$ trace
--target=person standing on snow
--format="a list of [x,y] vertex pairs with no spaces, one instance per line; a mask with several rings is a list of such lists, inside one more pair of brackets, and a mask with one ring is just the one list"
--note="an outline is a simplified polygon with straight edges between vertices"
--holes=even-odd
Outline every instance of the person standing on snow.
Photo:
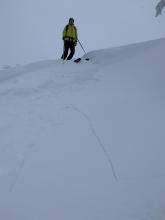
[[[67,60],[71,60],[75,53],[75,47],[77,44],[78,38],[77,29],[75,25],[74,24],[74,20],[75,19],[71,18],[70,17],[69,22],[65,27],[63,31],[63,38],[62,38],[64,42],[64,49],[63,54],[61,58],[64,60],[67,59]],[[68,55],[69,49],[70,51],[69,57]]]

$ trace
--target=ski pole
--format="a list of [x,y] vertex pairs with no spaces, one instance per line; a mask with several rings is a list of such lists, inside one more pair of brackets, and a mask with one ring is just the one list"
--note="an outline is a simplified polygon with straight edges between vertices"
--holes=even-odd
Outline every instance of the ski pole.
[[[87,54],[80,41],[79,40],[78,38],[78,42],[80,45],[86,56],[86,54]],[[89,58],[85,58],[85,60],[89,61],[90,59]]]
[[78,38],[78,42],[80,45],[85,54],[86,54],[86,52],[81,43]]

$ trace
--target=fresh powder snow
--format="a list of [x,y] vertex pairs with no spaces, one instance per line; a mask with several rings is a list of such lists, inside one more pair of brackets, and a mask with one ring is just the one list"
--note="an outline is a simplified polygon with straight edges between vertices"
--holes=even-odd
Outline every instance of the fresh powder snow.
[[0,212],[0,220],[145,220],[165,220],[165,76],[165,38],[142,43],[90,52],[86,55],[91,61],[85,61],[85,56],[79,64],[69,61],[64,63],[60,60],[53,60],[43,61],[22,66],[10,67],[6,66],[0,72]]

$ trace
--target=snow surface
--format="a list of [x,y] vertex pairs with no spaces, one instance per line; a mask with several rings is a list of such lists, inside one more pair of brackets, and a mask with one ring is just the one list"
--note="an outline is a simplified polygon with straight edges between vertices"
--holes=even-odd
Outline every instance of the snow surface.
[[63,64],[61,60],[43,61],[27,65],[8,68],[0,71],[0,187],[0,219],[5,220],[95,220],[165,220],[165,137],[164,133],[165,129],[165,76],[164,72],[165,66],[165,39],[161,39],[144,43],[97,51],[91,52],[85,55],[91,59],[77,64],[72,61]]

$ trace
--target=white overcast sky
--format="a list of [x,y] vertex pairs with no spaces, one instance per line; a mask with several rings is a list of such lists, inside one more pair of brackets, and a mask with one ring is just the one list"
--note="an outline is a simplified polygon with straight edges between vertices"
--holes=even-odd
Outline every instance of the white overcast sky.
[[[76,27],[77,25],[80,40],[87,51],[111,47],[158,38],[165,37],[165,11],[162,16],[155,18],[155,6],[158,0],[75,0],[0,0],[0,65],[12,65],[21,64],[50,59],[56,59],[61,56],[63,45],[61,33],[68,20],[69,17],[74,17]],[[76,56],[80,56],[84,54],[78,45],[76,52]]]

